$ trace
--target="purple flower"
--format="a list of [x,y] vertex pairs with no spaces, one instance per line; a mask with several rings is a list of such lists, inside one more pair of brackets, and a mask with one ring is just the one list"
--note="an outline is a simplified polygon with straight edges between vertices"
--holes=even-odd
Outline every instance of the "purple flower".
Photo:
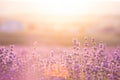
[[114,80],[114,75],[112,74],[107,75],[109,76],[109,80]]
[[87,74],[87,80],[92,80],[92,78],[91,74]]

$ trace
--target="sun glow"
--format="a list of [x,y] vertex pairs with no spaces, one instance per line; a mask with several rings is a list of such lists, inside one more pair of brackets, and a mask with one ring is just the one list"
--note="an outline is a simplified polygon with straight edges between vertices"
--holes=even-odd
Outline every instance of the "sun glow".
[[[58,31],[58,30],[62,29],[63,30],[67,29],[64,27],[76,26],[74,27],[78,26],[80,27],[80,25],[78,24],[77,26],[77,23],[82,23],[83,21],[83,23],[87,21],[91,21],[92,20],[91,17],[89,18],[90,15],[102,15],[111,13],[112,14],[118,14],[120,13],[119,10],[118,5],[119,7],[119,2],[117,5],[117,2],[113,4],[112,0],[78,0],[2,0],[4,1],[0,1],[0,15],[11,17],[13,16],[11,15],[18,16],[23,16],[19,18],[26,21],[26,22],[30,22],[40,27],[41,27],[41,24],[39,23],[42,23],[48,26],[44,26],[47,27],[53,28]],[[112,2],[109,2],[110,1]],[[24,16],[26,17],[23,17]]]
[[50,66],[46,68],[45,72],[46,76],[51,76],[58,77],[67,78],[69,76],[67,68],[65,66],[58,64],[51,64]]
[[39,9],[40,7],[40,9],[41,14],[45,15],[46,17],[47,15],[46,20],[48,23],[52,23],[56,24],[52,27],[56,30],[60,30],[65,28],[66,27],[62,26],[62,24],[68,22],[72,22],[76,21],[78,16],[88,13],[87,14],[91,11],[92,11],[92,8],[90,8],[94,3],[94,1],[82,0],[43,0],[41,1],[42,0],[38,1],[39,2],[35,4],[37,7],[37,4]]
[[88,8],[89,6],[90,8],[90,6],[93,2],[92,1],[82,0],[41,0],[43,1],[40,0],[39,3],[40,3],[39,7],[41,7],[41,9],[44,14],[51,15],[59,15],[57,16],[66,15],[66,16],[69,15],[73,15],[85,13],[89,11]]

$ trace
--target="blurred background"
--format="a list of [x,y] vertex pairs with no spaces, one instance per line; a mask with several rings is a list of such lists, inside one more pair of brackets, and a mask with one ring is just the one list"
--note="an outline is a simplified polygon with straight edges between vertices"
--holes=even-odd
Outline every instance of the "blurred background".
[[16,44],[17,45],[31,45],[34,41],[38,41],[41,45],[55,45],[68,46],[72,44],[72,39],[74,38],[78,38],[81,43],[85,42],[83,41],[84,36],[95,37],[96,41],[103,41],[107,43],[107,45],[112,46],[119,46],[120,44],[120,1],[118,0],[67,0],[0,0],[0,45]]

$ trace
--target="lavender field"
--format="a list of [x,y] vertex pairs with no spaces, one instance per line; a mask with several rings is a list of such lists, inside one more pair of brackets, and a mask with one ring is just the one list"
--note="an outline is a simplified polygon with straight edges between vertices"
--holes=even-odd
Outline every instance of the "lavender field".
[[0,80],[120,80],[120,0],[0,0]]
[[[77,39],[73,39],[73,46],[69,47],[51,46],[43,47],[41,47],[39,43],[37,42],[34,43],[33,46],[29,47],[22,47],[13,45],[7,46],[1,46],[0,51],[0,80],[120,80],[120,49],[119,47],[115,48],[108,47],[102,42],[96,43],[95,39],[89,39],[89,41],[87,37],[85,37],[84,42],[84,44],[80,44],[80,43]],[[91,41],[91,44],[88,43]]]

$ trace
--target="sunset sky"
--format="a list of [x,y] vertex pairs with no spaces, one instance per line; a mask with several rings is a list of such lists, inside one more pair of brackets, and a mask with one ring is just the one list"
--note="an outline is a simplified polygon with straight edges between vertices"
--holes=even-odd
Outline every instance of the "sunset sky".
[[[57,38],[61,36],[67,37],[73,35],[84,35],[85,33],[90,34],[95,34],[97,37],[98,35],[103,37],[104,34],[104,37],[113,36],[109,38],[112,38],[116,40],[120,40],[115,38],[120,35],[120,27],[119,29],[120,21],[120,1],[118,0],[0,0],[0,29],[6,29],[3,31],[8,31],[12,30],[18,32],[19,28],[17,30],[16,27],[16,23],[23,25],[22,29],[26,28],[25,31],[25,33],[33,33],[31,32],[39,33],[42,35],[43,35],[49,39],[50,36],[53,35],[57,36],[56,40]],[[12,23],[10,22],[14,23],[11,25],[7,24],[10,23]],[[117,36],[114,38],[112,37]],[[108,17],[103,17],[106,16]],[[45,33],[48,32],[47,34]],[[66,36],[65,34],[66,32]]]
[[[30,19],[33,20],[31,21],[38,22],[53,23],[53,24],[58,26],[60,24],[66,22],[76,22],[80,20],[85,21],[84,20],[83,18],[80,19],[79,16],[90,15],[119,15],[120,13],[120,1],[118,0],[1,0],[0,3],[0,15],[1,17],[5,17],[9,18],[10,17],[19,16],[24,18],[25,17],[21,15],[26,15],[28,16],[28,20],[29,20],[29,16],[28,15],[33,15],[34,17]],[[41,17],[38,19],[36,18]],[[35,17],[36,15],[38,17]],[[27,17],[26,20],[27,22]]]
[[114,1],[116,0],[1,0],[0,3],[0,15],[3,16],[1,15],[5,16],[15,14],[27,13],[32,14],[38,14],[38,13],[42,15],[53,15],[57,16],[64,15],[75,15],[92,14],[108,14],[106,13],[113,14],[120,14],[120,1],[118,0]]

